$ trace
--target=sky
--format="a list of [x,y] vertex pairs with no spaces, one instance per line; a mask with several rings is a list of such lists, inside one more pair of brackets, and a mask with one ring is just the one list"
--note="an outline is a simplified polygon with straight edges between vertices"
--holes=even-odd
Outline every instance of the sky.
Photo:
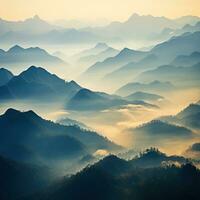
[[100,19],[119,20],[122,21],[127,19],[131,14],[136,13],[143,15],[150,14],[156,16],[165,16],[171,18],[175,18],[180,16],[189,15],[195,15],[200,16],[200,0],[0,0],[0,17],[4,19],[11,20],[20,20],[31,17],[37,14],[42,18],[47,20],[68,19],[77,19],[81,20]]

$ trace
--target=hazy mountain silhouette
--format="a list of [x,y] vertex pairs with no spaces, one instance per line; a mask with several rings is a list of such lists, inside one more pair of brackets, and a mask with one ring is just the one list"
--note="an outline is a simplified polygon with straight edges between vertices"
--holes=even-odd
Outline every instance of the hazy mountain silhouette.
[[[198,191],[198,185],[200,182],[199,170],[191,164],[187,163],[177,167],[174,165],[167,165],[163,167],[157,164],[162,162],[170,160],[168,156],[154,149],[149,149],[140,158],[136,158],[136,160],[126,161],[118,158],[118,157],[111,155],[91,166],[86,168],[79,173],[67,179],[60,181],[56,186],[49,188],[45,191],[32,196],[26,199],[33,200],[35,199],[40,200],[54,200],[59,198],[60,200],[69,199],[77,200],[82,198],[87,199],[95,199],[99,200],[103,199],[107,200],[113,198],[118,200],[123,199],[133,199],[135,198],[139,200],[152,199],[157,200],[161,198],[165,200],[170,199],[174,200],[177,199],[182,199],[186,200],[187,198],[198,199],[199,192]],[[137,163],[141,166],[150,165],[146,168],[137,168]],[[177,157],[177,160],[184,160],[184,158]],[[153,166],[160,166],[160,167],[151,167]],[[174,156],[172,159],[176,160]],[[154,165],[155,162],[157,165]]]
[[14,75],[12,74],[13,73],[7,70],[8,69],[0,68],[0,86],[7,84],[9,81],[10,80],[12,79]]
[[[145,52],[132,50],[127,48],[124,48],[120,53],[113,57],[108,58],[106,59],[102,62],[98,62],[93,65],[90,67],[83,73],[81,78],[84,79],[88,78],[97,80],[100,78],[102,78],[107,74],[113,71],[118,69],[123,65],[127,64],[127,63],[135,61],[136,62],[141,59],[145,57],[148,54]],[[95,77],[94,75],[95,73]]]
[[182,87],[194,86],[198,87],[200,84],[199,78],[198,74],[200,73],[200,63],[199,63],[189,67],[182,67],[169,65],[161,66],[157,68],[152,70],[146,71],[140,74],[136,79],[136,80],[141,81],[147,81],[149,82],[155,80],[155,79],[161,81],[169,81],[169,80],[176,85]]
[[12,47],[7,51],[0,51],[0,65],[8,65],[6,66],[13,65],[20,65],[25,64],[29,65],[38,64],[42,64],[49,63],[61,65],[67,64],[59,58],[51,55],[48,53],[43,49],[36,47],[27,48],[23,48],[20,46],[16,45]]
[[96,92],[86,89],[82,89],[76,93],[69,101],[66,106],[68,109],[75,110],[89,111],[90,110],[102,110],[114,107],[131,104],[137,105],[141,105],[149,107],[153,107],[155,108],[156,106],[147,103],[142,101],[129,101],[120,97],[119,96],[106,94],[107,93]]
[[107,58],[116,56],[119,52],[118,50],[111,47],[109,47],[107,48],[102,51],[98,53],[97,54],[93,53],[90,55],[82,57],[79,60],[79,62],[88,63],[92,64],[97,62],[101,62],[105,60]]
[[170,82],[166,82],[154,81],[153,82],[147,83],[141,83],[137,82],[129,83],[123,86],[116,91],[116,94],[123,95],[121,96],[126,96],[138,91],[144,92],[157,93],[158,93],[174,90],[175,88]]
[[[119,54],[114,57],[107,58],[102,62],[98,62],[93,65],[86,70],[81,76],[81,80],[85,81],[87,78],[93,84],[98,84],[102,82],[102,81],[106,84],[108,84],[115,89],[123,84],[125,84],[130,81],[134,79],[138,74],[147,70],[155,69],[155,68],[163,65],[167,65],[173,61],[177,56],[184,55],[189,55],[195,52],[200,50],[197,44],[200,39],[200,32],[193,33],[187,33],[180,36],[174,37],[160,44],[155,46],[151,51],[145,52],[131,50],[127,48],[123,49]],[[157,80],[157,78],[152,79],[147,81]],[[179,73],[179,77],[181,76]]]
[[195,23],[184,23],[185,25],[183,27],[174,29],[170,28],[166,28],[162,30],[162,32],[158,35],[155,36],[155,38],[158,38],[166,40],[167,39],[171,38],[173,36],[178,36],[183,34],[187,32],[191,32],[191,33],[195,32],[200,31],[200,20],[198,20],[197,23],[193,24]]
[[136,100],[151,101],[156,101],[164,99],[165,98],[159,95],[155,94],[148,93],[142,92],[137,91],[139,92],[136,92],[127,96],[126,99],[129,100]]
[[87,57],[93,55],[95,55],[101,53],[101,52],[106,50],[106,49],[110,47],[105,43],[97,43],[94,47],[84,50],[80,52],[79,53],[74,55],[73,57],[77,58],[78,59],[82,59],[80,58]]
[[113,22],[108,25],[108,26],[93,28],[88,28],[82,29],[100,35],[106,35],[118,37],[123,39],[124,40],[144,40],[153,39],[153,37],[156,33],[160,33],[163,29],[168,28],[175,29],[180,28],[186,24],[193,24],[200,20],[200,17],[186,16],[173,20],[165,17],[156,17],[149,15],[143,15],[133,14],[133,15],[129,17],[130,18],[123,22]]
[[137,127],[127,129],[127,132],[134,143],[135,140],[134,147],[137,148],[145,148],[151,146],[161,147],[166,144],[170,143],[172,141],[187,141],[187,140],[195,138],[196,136],[189,128],[182,126],[184,125],[179,125],[172,123],[167,122],[165,121],[157,120],[153,120],[146,123],[142,124]]
[[114,38],[101,37],[90,32],[78,30],[76,29],[54,29],[49,31],[46,32],[46,31],[40,34],[35,34],[34,32],[24,31],[19,32],[15,31],[11,31],[6,33],[2,35],[0,35],[0,42],[4,44],[15,44],[16,42],[30,45],[31,44],[55,44],[72,43],[70,44],[84,43],[88,44],[89,43],[95,43],[99,41],[109,40],[111,41],[116,39]]
[[177,57],[177,56],[182,55],[188,55],[196,51],[200,51],[200,47],[197,45],[200,41],[200,32],[196,32],[192,33],[186,33],[180,36],[174,37],[173,37],[167,41],[155,46],[151,51],[153,53],[159,57],[161,59],[163,59],[163,61],[169,62]]
[[165,116],[160,118],[160,120],[166,121],[172,123],[180,124],[191,128],[194,129],[200,129],[200,124],[199,120],[200,114],[200,105],[198,104],[191,104],[185,108],[180,112],[177,115],[173,116]]
[[[62,160],[66,159],[74,159],[85,154],[92,153],[99,149],[104,149],[110,151],[118,150],[121,148],[95,132],[94,131],[84,130],[77,126],[65,126],[48,121],[43,119],[36,114],[32,111],[22,112],[12,109],[8,109],[4,114],[0,116],[0,129],[2,130],[0,135],[1,139],[0,151],[1,155],[12,158],[12,159],[30,161],[36,161],[36,160],[44,162],[53,161],[57,161]],[[27,151],[15,151],[17,146],[22,147]],[[21,152],[29,156],[22,156]]]
[[31,67],[24,71],[20,74],[18,76],[14,76],[8,83],[3,86],[0,87],[0,99],[8,99],[12,98],[17,99],[43,99],[51,97],[54,99],[64,99],[69,98],[75,94],[75,93],[81,89],[81,87],[77,83],[73,81],[69,82],[65,82],[65,80],[61,79],[55,75],[50,73],[44,69],[39,67],[31,66]]
[[134,79],[139,73],[152,68],[156,68],[154,67],[157,66],[161,63],[158,58],[158,57],[152,54],[149,54],[139,61],[137,62],[131,62],[125,65],[124,65],[118,69],[113,71],[112,72],[105,75],[103,79],[103,81],[106,81],[109,85],[112,84],[119,87],[119,86],[128,82]]
[[158,120],[154,120],[147,123],[141,125],[135,128],[130,130],[130,132],[132,132],[134,134],[135,138],[141,139],[141,141],[143,137],[152,138],[150,139],[154,138],[154,139],[158,138],[158,139],[162,138],[169,139],[175,137],[179,138],[180,139],[185,137],[186,138],[192,137],[192,131],[184,127],[173,125],[175,124],[171,124]]
[[184,55],[177,56],[172,63],[172,65],[181,66],[190,66],[200,63],[200,52],[194,52],[188,56]]
[[34,33],[40,34],[46,32],[56,29],[58,29],[61,27],[52,25],[45,21],[40,18],[39,16],[35,15],[34,17],[27,19],[23,21],[9,21],[1,19],[0,20],[0,25],[1,29],[0,33],[1,35],[6,33],[13,32],[24,32],[33,34]]

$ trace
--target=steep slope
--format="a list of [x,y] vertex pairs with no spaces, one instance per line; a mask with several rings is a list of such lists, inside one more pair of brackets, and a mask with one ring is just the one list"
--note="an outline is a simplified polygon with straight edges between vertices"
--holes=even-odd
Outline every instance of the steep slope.
[[149,54],[142,59],[137,62],[131,62],[127,64],[122,66],[118,69],[115,70],[110,73],[109,73],[104,76],[102,81],[106,81],[109,85],[112,84],[119,87],[121,85],[133,80],[138,74],[146,70],[148,70],[154,68],[160,64],[162,62],[160,62],[158,57],[152,54]]
[[167,62],[169,62],[174,59],[177,57],[175,56],[184,55],[188,55],[196,51],[200,51],[200,48],[198,44],[200,41],[200,32],[196,32],[192,33],[186,33],[180,36],[174,37],[173,37],[169,40],[154,47],[151,51],[153,53]]
[[[121,148],[95,132],[81,129],[77,126],[65,126],[48,121],[43,119],[37,115],[32,111],[24,112],[16,111],[18,110],[8,109],[4,114],[0,116],[1,141],[0,150],[1,154],[15,159],[36,160],[34,159],[40,160],[44,162],[67,159],[73,159],[90,152],[92,153],[99,149],[104,149],[110,151],[117,150]],[[22,150],[21,152],[19,148],[17,152],[16,150],[19,146]],[[25,153],[23,157],[21,153]],[[27,151],[23,151],[24,148]]]
[[124,48],[121,52],[114,57],[107,58],[107,59],[102,62],[98,62],[96,63],[90,67],[83,73],[81,78],[84,79],[89,77],[93,79],[98,80],[99,78],[103,78],[106,74],[110,73],[115,70],[120,68],[121,66],[134,61],[136,62],[145,57],[148,54],[145,52],[132,50],[127,48]]
[[0,86],[7,84],[9,81],[10,80],[12,79],[14,75],[9,71],[7,69],[1,68],[0,69]]
[[73,81],[69,82],[65,82],[65,80],[61,79],[55,75],[50,73],[44,69],[39,67],[31,66],[31,67],[24,71],[20,74],[18,76],[14,76],[6,85],[0,87],[0,99],[12,99],[10,98],[19,99],[34,99],[43,100],[47,99],[52,98],[51,100],[56,100],[69,98],[72,96],[78,91],[82,88],[77,83]]
[[10,66],[15,66],[21,64],[31,65],[35,65],[40,64],[38,65],[47,64],[51,64],[49,63],[60,65],[68,65],[64,61],[57,57],[51,55],[43,49],[37,47],[23,48],[20,46],[16,45],[12,47],[7,51],[1,51],[0,54],[0,64],[1,66],[5,65]]
[[198,104],[191,104],[185,108],[180,112],[177,115],[173,116],[165,116],[160,118],[160,120],[172,123],[174,123],[182,125],[189,127],[193,129],[195,129],[199,130],[200,128],[200,119],[199,121],[200,113],[200,105]]

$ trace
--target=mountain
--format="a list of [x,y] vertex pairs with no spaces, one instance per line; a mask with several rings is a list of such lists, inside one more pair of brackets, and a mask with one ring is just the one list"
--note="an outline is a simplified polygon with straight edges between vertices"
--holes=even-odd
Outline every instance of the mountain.
[[38,45],[45,44],[68,44],[87,43],[85,44],[92,43],[93,44],[99,41],[113,41],[117,39],[113,38],[108,38],[104,36],[101,37],[92,33],[87,31],[83,31],[75,29],[54,29],[49,31],[38,34],[33,32],[25,31],[18,32],[16,31],[11,31],[7,32],[4,34],[0,35],[0,42],[7,45],[12,45],[16,43],[16,41],[21,44],[31,45],[33,43]]
[[198,18],[200,20],[198,17],[185,16],[184,18],[177,19],[173,20],[165,17],[157,17],[149,15],[143,15],[133,14],[133,15],[129,17],[126,21],[122,22],[113,22],[107,26],[94,28],[88,28],[82,29],[100,35],[106,35],[118,37],[126,41],[135,40],[148,40],[152,39],[155,34],[161,32],[163,29],[168,28],[175,29],[180,28],[186,24],[189,23],[193,24],[193,23],[197,22]]
[[95,152],[99,149],[104,149],[108,151],[113,151],[118,150],[121,148],[95,132],[94,131],[84,130],[77,126],[65,126],[51,122],[42,118],[32,111],[22,112],[12,109],[8,109],[4,114],[0,116],[0,127],[1,131],[0,138],[1,142],[0,147],[0,154],[15,160],[22,160],[28,162],[42,162],[47,163],[52,162],[53,165],[58,165],[59,167],[60,162],[64,160],[75,159],[86,154]]
[[199,130],[200,128],[200,123],[199,119],[200,115],[200,105],[198,104],[191,104],[185,108],[180,112],[177,115],[173,116],[165,116],[160,118],[160,120],[161,120],[172,123],[179,124],[184,126],[189,127],[192,129],[196,129]]
[[124,97],[128,100],[134,101],[135,100],[150,101],[157,101],[162,100],[165,98],[159,95],[149,93],[141,92],[136,92],[132,94],[131,94],[126,97]]
[[182,55],[178,56],[173,60],[171,64],[173,65],[180,66],[190,66],[200,63],[200,52],[193,52],[193,53],[187,56],[188,55]]
[[25,44],[25,43],[30,45],[32,43],[36,44],[47,43],[55,43],[59,44],[64,42],[65,43],[96,42],[104,39],[102,38],[104,37],[99,37],[99,36],[89,32],[82,30],[75,29],[73,28],[67,29],[60,26],[56,26],[47,22],[36,15],[32,18],[27,19],[23,21],[8,21],[1,19],[0,20],[0,39],[1,43],[6,44],[15,44],[16,42]]
[[46,167],[27,165],[29,164],[20,163],[0,156],[0,174],[1,178],[0,187],[1,187],[0,198],[2,200],[14,199],[22,198],[23,196],[32,194],[41,190],[45,188],[44,187],[53,182],[50,177],[50,170]]
[[1,19],[0,20],[0,35],[11,32],[27,32],[33,34],[39,34],[53,30],[58,29],[60,29],[60,27],[52,25],[41,19],[39,16],[35,15],[34,17],[27,19],[23,21],[9,21]]
[[177,126],[170,124],[165,123],[159,120],[153,120],[138,127],[133,130],[133,132],[141,133],[145,133],[154,136],[152,135],[157,135],[161,134],[170,136],[171,135],[177,136],[181,137],[182,136],[180,135],[185,136],[191,135],[192,132],[188,129],[183,127]]
[[197,45],[200,41],[200,32],[196,32],[192,33],[186,33],[182,35],[174,37],[173,37],[167,41],[157,45],[151,50],[151,53],[153,53],[161,59],[163,59],[163,61],[170,62],[170,61],[175,59],[177,56],[182,55],[188,55],[194,52],[199,51],[200,51],[200,47]]
[[146,56],[147,53],[145,52],[132,50],[127,48],[124,48],[120,53],[113,57],[108,58],[106,59],[102,62],[98,62],[93,65],[86,70],[82,75],[81,78],[84,80],[89,78],[92,79],[97,80],[104,77],[106,74],[110,73],[115,70],[119,69],[121,66],[134,61],[136,62]]
[[189,16],[183,16],[176,19],[175,19],[177,23],[180,23],[181,25],[188,24],[194,25],[200,21],[200,18],[197,16],[187,15]]
[[63,65],[67,64],[59,58],[51,55],[43,49],[37,47],[23,48],[20,46],[16,45],[12,47],[7,51],[0,51],[0,65],[12,66],[21,65],[38,65],[36,64],[43,65],[41,64]]
[[75,93],[81,89],[81,87],[77,83],[73,81],[69,82],[65,82],[65,80],[61,79],[55,75],[50,73],[44,69],[39,67],[31,66],[31,67],[24,71],[20,74],[18,76],[14,76],[8,83],[0,87],[0,99],[8,99],[12,98],[17,99],[42,99],[48,99],[49,102],[49,98],[50,96],[52,101],[56,99],[58,99],[57,100],[65,98],[63,99],[69,98],[75,94]]
[[163,29],[160,34],[156,35],[155,38],[159,38],[163,40],[166,40],[172,37],[173,36],[179,36],[183,34],[188,32],[193,33],[199,31],[200,31],[200,19],[195,22],[197,23],[184,23],[184,26],[180,28],[175,29],[167,28]]
[[155,108],[156,106],[147,103],[142,101],[129,101],[124,99],[120,97],[119,96],[106,94],[107,93],[96,92],[86,89],[82,89],[76,93],[68,102],[66,106],[66,108],[70,110],[88,111],[92,111],[102,110],[114,107],[131,104],[137,105],[141,105],[149,107],[153,107]]
[[115,93],[119,95],[126,96],[138,91],[145,92],[160,93],[173,90],[176,88],[169,82],[152,81],[154,82],[147,83],[143,83],[135,82],[129,83],[125,85],[118,89]]
[[[143,57],[137,60],[132,59],[128,60],[130,62],[122,63],[118,63],[116,67],[114,68],[109,65],[102,65],[102,63],[98,63],[93,66],[86,71],[86,73],[89,76],[84,77],[85,79],[89,77],[89,78],[96,79],[101,78],[101,82],[97,84],[103,83],[109,85],[115,89],[121,85],[131,81],[141,73],[147,70],[155,69],[156,67],[170,65],[172,65],[168,63],[172,63],[176,58],[181,55],[189,55],[195,52],[200,51],[198,44],[200,40],[200,32],[196,32],[192,33],[186,33],[182,35],[170,38],[170,39],[157,45],[147,52],[143,53]],[[187,61],[190,63],[194,62],[195,65],[198,60],[198,55],[193,54],[194,58],[186,58],[193,61]],[[148,80],[145,79],[145,82],[148,81],[158,80],[154,76],[154,79]],[[140,81],[139,78],[135,80]],[[107,67],[105,71],[104,67]],[[177,67],[182,66],[181,64]],[[163,82],[164,80],[159,79]],[[99,67],[99,70],[96,68]],[[186,64],[182,65],[185,66]],[[166,74],[161,74],[164,75]]]
[[79,53],[74,55],[73,57],[77,59],[79,59],[93,55],[95,55],[101,53],[101,52],[106,50],[106,49],[110,47],[105,43],[97,43],[94,47],[84,50],[83,51]]
[[138,81],[147,81],[149,82],[155,80],[155,79],[159,81],[170,81],[178,86],[183,87],[194,86],[199,87],[200,83],[198,75],[200,72],[200,63],[199,63],[189,67],[182,67],[169,65],[161,66],[157,68],[152,70],[146,71],[140,74],[136,79]]
[[0,86],[7,84],[13,77],[15,75],[11,74],[13,73],[7,70],[8,69],[0,68],[0,69]]
[[138,74],[146,70],[148,70],[157,66],[161,63],[157,56],[156,56],[153,54],[149,54],[142,59],[137,62],[131,62],[120,67],[120,68],[113,71],[112,72],[105,75],[102,80],[110,85],[113,84],[113,85],[118,87],[123,84],[125,84],[130,81],[134,79]]
[[94,53],[90,55],[82,57],[79,60],[79,62],[88,63],[93,64],[97,62],[102,62],[107,58],[116,56],[119,52],[118,50],[111,47],[109,47],[107,48],[102,51],[98,53]]
[[195,143],[193,144],[187,149],[186,150],[184,153],[185,156],[191,158],[199,160],[200,154],[200,143]]
[[[189,197],[193,199],[198,199],[199,193],[197,184],[200,184],[200,179],[199,170],[190,163],[182,164],[181,166],[169,165],[157,167],[143,168],[134,167],[131,163],[133,161],[128,161],[120,159],[116,156],[110,155],[97,163],[84,169],[84,170],[68,179],[64,179],[55,185],[38,194],[36,194],[31,197],[25,198],[31,200],[55,200],[59,198],[61,200],[67,199],[72,200],[84,198],[89,200],[94,198],[98,200],[108,200],[113,198],[117,200],[126,199],[135,199],[139,200],[152,199],[156,200],[161,199],[165,200],[170,199],[174,200],[177,199],[185,199]],[[163,161],[168,160],[169,157],[160,152],[147,151],[147,152],[144,156],[144,161],[146,158],[148,163],[147,157],[155,157],[155,161],[158,158]]]
[[185,140],[193,138],[194,136],[191,130],[182,126],[179,126],[165,122],[158,120],[154,120],[147,123],[145,123],[135,128],[132,128],[128,130],[132,137],[135,142],[135,146],[139,147],[152,146],[158,146],[162,143],[168,142],[171,140]]

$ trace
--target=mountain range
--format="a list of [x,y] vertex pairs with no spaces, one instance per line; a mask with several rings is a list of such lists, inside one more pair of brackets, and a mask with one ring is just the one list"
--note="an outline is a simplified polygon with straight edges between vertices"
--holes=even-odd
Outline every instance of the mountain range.
[[194,138],[195,135],[193,133],[190,129],[183,126],[172,124],[158,120],[153,120],[151,121],[143,124],[135,128],[130,128],[132,129],[127,130],[129,134],[132,139],[134,143],[135,140],[134,146],[138,148],[144,148],[148,146],[153,146],[160,147],[164,144],[168,144],[171,140],[176,141],[176,140],[181,141],[190,139]]
[[39,100],[52,98],[52,101],[56,99],[65,99],[69,98],[75,94],[75,93],[81,89],[81,87],[77,83],[73,81],[69,82],[65,82],[65,80],[61,79],[54,74],[49,73],[49,72],[44,69],[39,67],[31,66],[31,67],[16,76],[14,76],[4,85],[0,87],[0,99],[8,100],[11,99],[37,99]]
[[[137,51],[126,48],[120,51],[120,53],[113,57],[107,58],[102,62],[98,62],[89,67],[81,76],[80,81],[85,81],[83,80],[89,79],[89,86],[96,85],[109,85],[112,91],[124,84],[126,84],[131,81],[138,76],[143,72],[156,69],[157,68],[164,65],[177,65],[180,59],[179,55],[183,57],[180,58],[183,59],[182,63],[187,59],[183,66],[185,66],[188,61],[189,64],[198,64],[198,53],[195,52],[200,51],[198,44],[200,40],[200,32],[195,32],[193,33],[186,33],[182,35],[174,37],[168,40],[157,45],[148,51]],[[173,75],[173,73],[170,74],[170,70],[167,74]],[[188,65],[186,66],[192,66]]]
[[165,17],[156,17],[149,15],[143,15],[133,14],[133,15],[129,17],[126,21],[122,22],[113,22],[108,25],[108,26],[93,28],[88,28],[82,29],[91,32],[95,34],[102,35],[116,36],[124,40],[148,40],[155,39],[154,36],[155,34],[159,33],[164,29],[168,28],[175,29],[181,28],[183,26],[187,24],[193,24],[197,23],[200,19],[199,17],[187,16],[172,20]]
[[52,162],[52,165],[59,165],[61,161],[66,160],[74,159],[80,157],[89,153],[91,154],[100,149],[104,149],[108,151],[114,151],[119,150],[122,148],[115,144],[93,131],[86,130],[74,125],[66,126],[49,121],[42,118],[32,111],[21,112],[17,110],[13,109],[8,109],[4,114],[0,116],[0,126],[1,132],[0,136],[1,140],[0,154],[8,158],[19,161],[35,163],[46,163]]
[[128,100],[119,96],[106,94],[106,93],[99,92],[95,92],[87,89],[80,89],[67,103],[66,108],[70,110],[88,111],[92,111],[103,110],[115,107],[117,107],[130,104],[137,105],[141,105],[154,108],[157,108],[157,106],[147,103],[141,100],[136,100],[134,101]]
[[14,44],[16,40],[20,43],[24,43],[29,44],[32,42],[39,44],[40,43],[58,44],[65,43],[94,43],[100,41],[114,41],[147,40],[155,40],[155,34],[157,35],[162,32],[163,29],[170,29],[174,30],[179,29],[185,25],[193,25],[199,21],[199,17],[191,16],[185,16],[174,20],[163,17],[156,17],[148,15],[141,16],[137,14],[133,14],[129,19],[124,22],[113,22],[106,26],[98,27],[91,27],[79,29],[73,28],[64,28],[64,27],[51,24],[42,19],[37,15],[31,18],[27,19],[23,21],[8,21],[1,19],[0,22],[0,39],[1,43],[8,44]]
[[[161,198],[165,200],[170,199],[174,200],[177,199],[187,199],[183,197],[190,197],[198,200],[198,185],[200,182],[199,170],[190,163],[186,163],[184,157],[168,156],[154,149],[150,149],[145,152],[138,158],[128,161],[119,158],[113,155],[107,157],[95,164],[88,167],[79,173],[67,179],[61,181],[55,185],[43,191],[24,199],[35,200],[54,200],[59,197],[60,200],[69,199],[92,199],[96,195],[95,199],[99,200],[103,199],[107,200],[113,198],[118,200],[123,199],[133,199],[135,198],[139,200],[152,199],[157,200]],[[177,161],[181,166],[166,164],[172,161],[173,163]],[[160,163],[166,163],[165,167]],[[137,166],[144,166],[141,168]],[[146,164],[146,168],[142,168],[145,166]]]
[[107,48],[100,52],[96,54],[94,53],[90,55],[83,57],[80,58],[79,61],[80,62],[82,63],[93,64],[97,62],[102,62],[107,58],[116,56],[119,52],[118,50],[111,47],[107,47]]
[[141,81],[141,82],[145,81],[146,82],[150,82],[155,80],[162,81],[169,81],[176,85],[177,86],[181,87],[185,87],[194,86],[199,87],[200,83],[198,74],[200,73],[200,63],[199,63],[192,66],[183,67],[179,66],[175,66],[171,65],[161,66],[157,68],[152,70],[146,71],[140,74],[136,79],[137,81]]
[[192,54],[188,55],[182,55],[178,56],[173,60],[171,64],[173,65],[180,66],[190,66],[200,63],[200,52],[193,52]]
[[129,63],[134,61],[136,62],[145,57],[148,54],[145,52],[132,50],[132,49],[125,48],[121,51],[116,56],[108,58],[101,62],[98,62],[91,66],[82,74],[81,79],[88,79],[88,77],[90,81],[93,80],[99,80],[105,76],[106,74],[110,73],[115,70],[119,69],[121,66]]
[[139,91],[143,92],[158,93],[158,94],[164,92],[171,91],[175,89],[175,86],[169,82],[168,82],[153,81],[149,83],[145,83],[135,82],[129,83],[125,85],[118,89],[115,93],[119,95],[124,96],[130,95],[135,92]]
[[191,104],[185,108],[177,114],[174,116],[165,116],[160,118],[160,120],[168,122],[177,124],[186,126],[192,128],[190,129],[194,129],[199,130],[200,128],[200,123],[199,119],[200,115],[200,105],[198,104]]
[[14,46],[9,49],[10,50],[5,51],[1,49],[0,52],[0,65],[3,66],[9,66],[28,65],[43,65],[47,64],[56,65],[68,65],[64,61],[57,57],[51,55],[43,49],[37,47],[23,48],[21,46],[17,45]]

